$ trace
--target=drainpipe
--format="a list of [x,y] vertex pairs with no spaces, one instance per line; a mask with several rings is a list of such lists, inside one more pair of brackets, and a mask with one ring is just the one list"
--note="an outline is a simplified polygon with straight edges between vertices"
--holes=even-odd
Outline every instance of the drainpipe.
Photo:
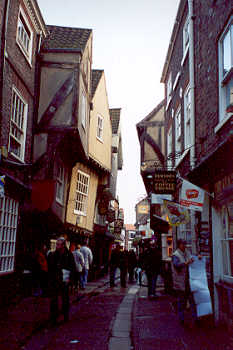
[[195,166],[195,160],[196,162],[195,155],[195,88],[194,67],[194,21],[193,0],[188,0],[189,22],[189,67],[190,83],[191,105],[190,128],[191,126],[191,138],[190,159],[190,164],[192,170]]
[[10,2],[10,0],[6,0],[5,3],[3,16],[2,27],[1,35],[0,50],[1,69],[0,70],[0,138],[1,136],[1,130],[3,114],[3,109],[2,111],[3,105],[3,101],[2,103],[3,97],[3,87],[4,73],[5,61],[6,37],[8,21],[8,17]]

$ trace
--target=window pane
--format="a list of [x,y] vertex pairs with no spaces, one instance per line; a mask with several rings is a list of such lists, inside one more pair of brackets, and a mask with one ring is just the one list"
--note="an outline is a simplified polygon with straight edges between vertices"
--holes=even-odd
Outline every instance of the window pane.
[[231,40],[230,31],[228,31],[228,32],[225,36],[223,42],[223,73],[224,75],[230,70],[231,66]]

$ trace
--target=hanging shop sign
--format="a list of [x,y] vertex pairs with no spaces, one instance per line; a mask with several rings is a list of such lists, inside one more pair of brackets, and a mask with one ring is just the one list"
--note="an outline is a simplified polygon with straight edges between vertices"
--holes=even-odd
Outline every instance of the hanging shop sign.
[[190,221],[190,217],[187,208],[182,206],[177,203],[165,200],[164,199],[164,204],[166,212],[168,217],[168,221],[171,226],[179,226],[179,225],[188,223]]
[[148,214],[149,210],[149,205],[144,205],[142,204],[138,206],[137,209],[138,214]]
[[153,180],[153,192],[156,194],[172,194],[175,192],[176,188],[176,172],[174,171],[168,171],[160,170],[155,172]]
[[183,206],[187,207],[192,210],[198,211],[202,211],[203,209],[205,190],[204,190],[197,186],[183,179],[182,183],[182,187],[180,197],[180,204]]
[[114,232],[117,233],[121,233],[121,231],[123,227],[123,220],[119,219],[117,219],[116,221],[115,219],[114,226]]

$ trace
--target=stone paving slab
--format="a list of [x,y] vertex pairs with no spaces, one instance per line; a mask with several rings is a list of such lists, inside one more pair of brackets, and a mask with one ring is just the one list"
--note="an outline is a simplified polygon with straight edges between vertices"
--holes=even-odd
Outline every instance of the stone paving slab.
[[131,347],[131,342],[130,338],[122,338],[114,337],[110,339],[108,350],[129,350]]

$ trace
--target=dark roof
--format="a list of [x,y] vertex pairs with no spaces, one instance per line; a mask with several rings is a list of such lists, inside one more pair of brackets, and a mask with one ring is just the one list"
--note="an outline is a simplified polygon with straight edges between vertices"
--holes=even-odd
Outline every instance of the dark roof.
[[113,134],[117,134],[118,132],[119,127],[120,117],[121,108],[116,108],[108,110],[110,111],[110,115],[112,126],[112,132]]
[[83,51],[89,38],[92,31],[91,29],[87,29],[67,27],[48,25],[47,24],[47,28],[50,34],[48,36],[44,41],[42,45],[42,51],[53,50],[74,50]]
[[102,70],[92,70],[91,79],[91,86],[92,84],[91,89],[92,97],[94,96],[95,92],[100,80],[102,75],[104,71]]

